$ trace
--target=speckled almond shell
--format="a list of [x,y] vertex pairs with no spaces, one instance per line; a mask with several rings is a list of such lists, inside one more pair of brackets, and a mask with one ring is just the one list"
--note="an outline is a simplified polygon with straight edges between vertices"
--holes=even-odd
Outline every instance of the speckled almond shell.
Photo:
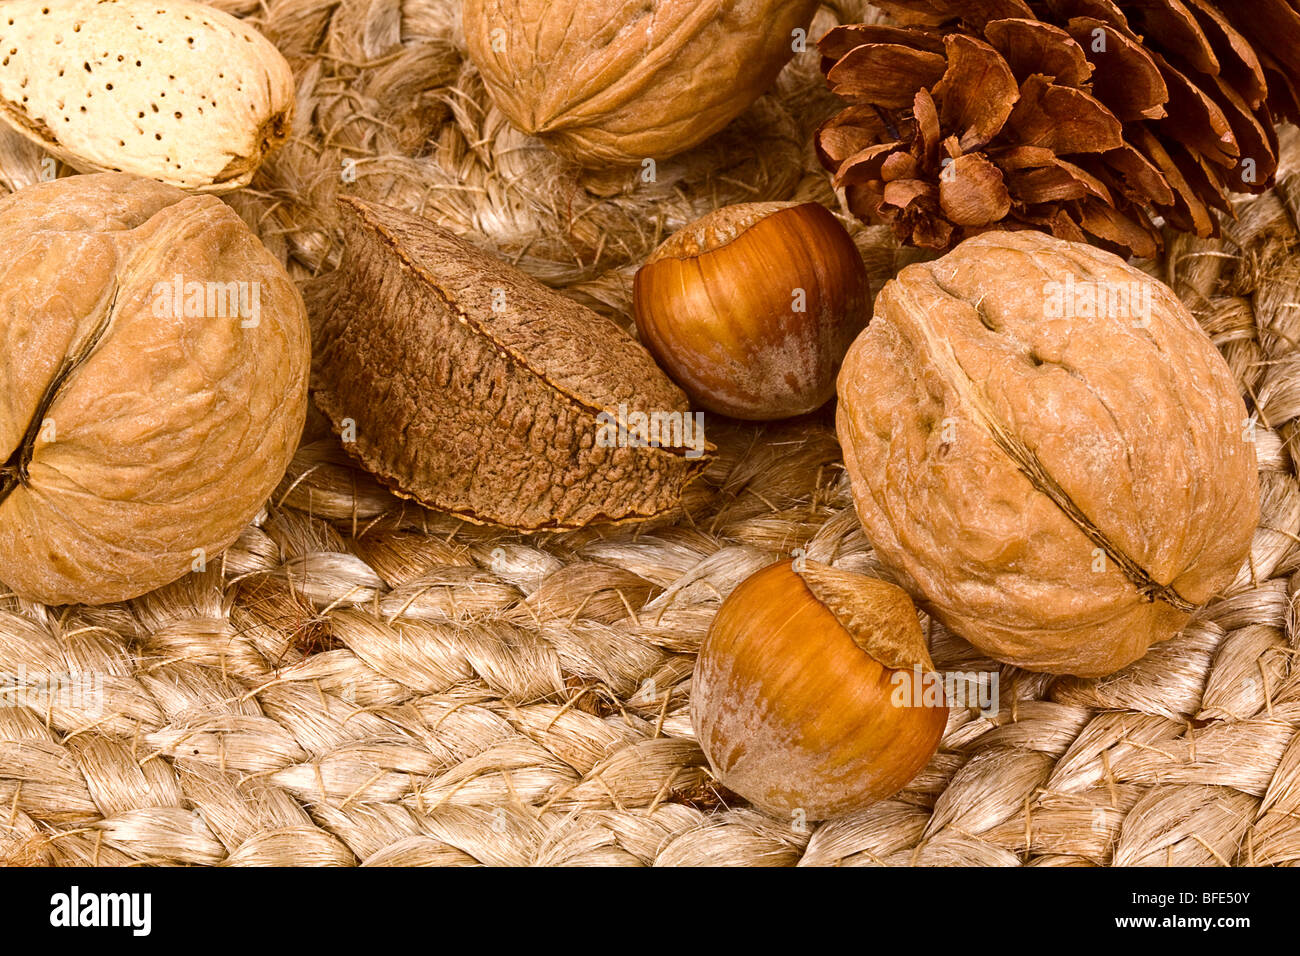
[[711,446],[700,457],[687,458],[686,449],[599,443],[600,413],[664,412],[690,414],[686,396],[660,371],[646,351],[618,326],[446,231],[396,209],[349,198],[342,200],[346,245],[343,265],[315,311],[320,328],[313,383],[316,403],[344,437],[356,430],[348,450],[397,493],[468,520],[525,530],[573,529],[594,522],[648,518],[677,506],[684,486],[706,466]]
[[[1230,583],[1246,554],[1259,514],[1256,462],[1241,398],[1225,362],[1172,291],[1111,254],[1030,231],[981,235],[937,261],[907,267],[880,292],[872,323],[850,350],[839,377],[837,424],[859,516],[878,553],[917,600],[951,629],[997,659],[1037,670],[1088,676],[1106,675],[1142,656],[1151,644],[1174,636],[1195,609]],[[1080,288],[1150,288],[1151,308],[1147,326],[1135,325],[1135,306],[1096,316],[1051,316],[1068,277]]]
[[295,86],[290,68],[274,45],[250,26],[206,4],[184,0],[10,0],[0,5],[0,120],[81,172],[126,171],[194,191],[224,192],[247,185],[263,159],[289,135]]
[[[198,558],[214,561],[262,508],[294,453],[305,421],[310,354],[309,333],[302,298],[282,267],[230,208],[214,196],[195,196],[148,179],[121,174],[95,174],[35,185],[0,199],[0,436],[0,581],[21,597],[50,604],[115,602],[137,596],[188,574]],[[248,309],[226,306],[202,316],[175,309],[175,277],[186,283],[248,283]]]
[[794,51],[795,29],[806,29],[819,4],[813,0],[599,0],[465,0],[463,18],[467,47],[495,103],[522,131],[539,136],[564,155],[588,165],[641,163],[646,158],[662,159],[695,146],[723,128],[769,88]]

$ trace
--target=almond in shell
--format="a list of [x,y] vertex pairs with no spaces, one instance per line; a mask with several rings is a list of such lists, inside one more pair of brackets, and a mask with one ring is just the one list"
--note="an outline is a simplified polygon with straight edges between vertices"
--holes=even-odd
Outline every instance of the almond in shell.
[[272,43],[247,24],[208,5],[190,0],[9,0],[0,7],[0,120],[80,172],[121,171],[148,177],[192,191],[224,192],[248,185],[261,162],[288,137],[294,102],[294,83],[290,67]]

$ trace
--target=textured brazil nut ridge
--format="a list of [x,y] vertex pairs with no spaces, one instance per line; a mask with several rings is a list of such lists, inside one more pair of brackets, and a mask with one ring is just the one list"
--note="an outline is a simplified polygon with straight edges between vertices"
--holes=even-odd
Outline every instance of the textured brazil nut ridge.
[[315,401],[346,439],[347,419],[356,424],[349,452],[400,494],[469,520],[528,530],[571,528],[590,523],[649,517],[675,507],[685,484],[703,469],[708,455],[687,456],[688,447],[634,447],[630,441],[605,448],[597,439],[601,413],[640,412],[689,416],[688,402],[637,343],[617,326],[449,233],[400,210],[349,198],[341,200],[347,247],[343,265],[317,311],[320,343],[315,368]]
[[[308,325],[300,296],[283,268],[224,202],[138,177],[113,173],[71,177],[29,187],[0,201],[0,356],[0,580],[18,595],[50,604],[109,602],[137,596],[188,573],[198,552],[212,560],[244,530],[279,480],[298,443],[305,417],[309,364]],[[243,283],[258,290],[254,325],[239,315],[208,316],[159,309],[159,282],[169,290],[176,277],[212,287]]]
[[[1092,676],[1110,672],[1142,655],[1150,644],[1176,634],[1192,610],[1230,583],[1246,553],[1258,516],[1258,482],[1252,445],[1243,436],[1246,411],[1225,362],[1171,291],[1109,253],[1030,232],[981,235],[939,261],[908,267],[880,293],[873,322],[851,349],[839,380],[838,427],[860,517],[869,538],[910,591],[952,629],[999,659],[1042,670]],[[1058,313],[1049,300],[1069,278],[1083,302],[1092,290],[1150,290],[1149,320],[1143,325],[1122,309],[1093,317]]]
[[294,82],[290,67],[272,43],[247,24],[204,3],[187,0],[10,0],[0,5],[0,120],[81,172],[126,171],[195,191],[225,192],[247,185],[263,159],[288,137],[294,103]]

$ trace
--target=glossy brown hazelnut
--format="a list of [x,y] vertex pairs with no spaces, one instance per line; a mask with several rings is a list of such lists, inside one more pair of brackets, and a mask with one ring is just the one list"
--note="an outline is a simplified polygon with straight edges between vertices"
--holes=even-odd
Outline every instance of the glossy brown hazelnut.
[[802,813],[806,819],[826,819],[897,793],[934,756],[949,716],[941,684],[931,665],[915,607],[904,591],[886,582],[808,561],[785,562],[763,569],[746,580],[723,602],[700,651],[692,683],[692,716],[695,733],[719,782],[764,810],[781,815]]
[[637,273],[634,289],[634,311],[641,341],[699,408],[741,419],[769,421],[815,411],[832,397],[843,356],[869,318],[870,292],[865,266],[854,242],[834,215],[818,203],[758,203],[729,206],[711,213],[665,240]]

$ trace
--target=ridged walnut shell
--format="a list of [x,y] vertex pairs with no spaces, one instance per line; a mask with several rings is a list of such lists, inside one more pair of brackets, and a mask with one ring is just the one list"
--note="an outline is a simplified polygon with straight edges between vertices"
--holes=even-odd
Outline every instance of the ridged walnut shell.
[[0,447],[0,581],[24,598],[51,604],[112,602],[137,596],[187,574],[200,560],[212,561],[253,519],[282,476],[297,445],[305,419],[310,355],[308,324],[300,295],[280,264],[227,205],[212,196],[195,196],[156,182],[124,174],[96,174],[41,183],[0,199]]
[[471,521],[531,531],[582,527],[587,524],[650,518],[678,506],[683,488],[706,467],[712,451],[684,396],[636,341],[617,325],[450,233],[398,209],[350,198],[341,200],[346,246],[343,264],[314,309],[320,324],[314,376],[315,402],[344,439],[347,450],[397,494]]
[[691,722],[715,775],[724,785],[769,812],[785,816],[801,811],[809,819],[826,819],[893,795],[923,768],[936,751],[946,726],[948,710],[932,666],[915,608],[907,593],[887,582],[805,560],[798,570],[789,560],[764,568],[741,583],[721,606],[700,651],[692,681]]
[[1228,585],[1245,558],[1259,514],[1256,462],[1242,399],[1225,361],[1171,290],[1109,253],[1029,231],[978,236],[937,261],[907,267],[878,295],[873,322],[852,346],[839,377],[837,426],[860,520],[877,551],[917,600],[948,627],[999,660],[1037,670],[1086,676],[1110,674],[1177,632],[1195,609]]
[[497,107],[522,131],[540,137],[560,153],[587,166],[640,164],[645,158],[662,159],[695,146],[723,128],[764,92],[794,54],[794,30],[807,27],[819,3],[806,0],[631,0],[610,3],[601,0],[465,0],[463,22],[468,51]]

